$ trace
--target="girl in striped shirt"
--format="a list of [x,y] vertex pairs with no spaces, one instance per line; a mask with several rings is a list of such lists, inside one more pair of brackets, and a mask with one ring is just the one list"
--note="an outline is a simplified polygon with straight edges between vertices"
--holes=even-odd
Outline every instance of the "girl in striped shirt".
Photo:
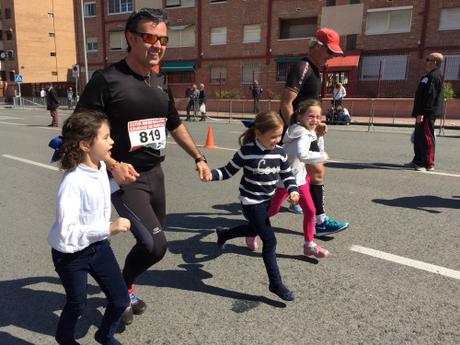
[[[316,135],[315,129],[321,120],[321,102],[312,99],[301,102],[291,119],[291,124],[284,135],[283,142],[283,147],[286,151],[291,168],[300,192],[299,204],[303,211],[303,219],[304,241],[303,251],[305,256],[314,256],[317,258],[327,258],[331,253],[314,242],[315,224],[315,208],[310,191],[310,176],[307,175],[306,164],[312,164],[323,163],[328,157],[326,153],[320,148],[324,146],[323,138]],[[286,198],[288,194],[287,190],[280,185],[276,190],[268,212],[270,218],[278,213],[283,202]],[[257,237],[246,238],[246,243],[249,249],[253,251],[257,249]]]
[[224,180],[230,178],[243,168],[243,175],[241,179],[239,188],[242,211],[249,223],[229,229],[221,227],[216,228],[217,238],[217,245],[222,248],[227,240],[240,237],[260,236],[263,243],[262,255],[269,279],[269,290],[284,300],[291,301],[295,299],[295,295],[283,284],[276,259],[276,238],[268,216],[268,211],[271,199],[274,195],[277,183],[281,179],[289,194],[290,202],[297,203],[299,199],[299,192],[284,149],[276,144],[280,142],[283,130],[283,121],[279,114],[271,112],[257,114],[254,125],[240,136],[240,143],[241,147],[227,165],[218,169],[213,169],[208,177],[208,181]]

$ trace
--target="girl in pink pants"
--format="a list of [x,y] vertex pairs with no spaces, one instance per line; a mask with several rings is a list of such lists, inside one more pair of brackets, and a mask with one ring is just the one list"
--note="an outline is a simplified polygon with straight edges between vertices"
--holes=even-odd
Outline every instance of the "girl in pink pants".
[[[316,100],[308,100],[301,103],[296,112],[292,118],[292,122],[287,130],[283,139],[283,146],[288,156],[288,160],[300,192],[299,204],[303,211],[304,248],[304,255],[319,258],[325,258],[330,256],[330,252],[317,244],[313,241],[315,230],[315,207],[310,192],[310,179],[305,168],[305,164],[314,164],[324,162],[327,158],[327,154],[318,148],[318,140],[322,140],[322,138],[318,138],[315,132],[315,128],[321,120],[321,104]],[[268,214],[269,218],[278,213],[282,204],[288,195],[288,191],[282,187],[277,187],[269,209]],[[246,243],[249,249],[253,251],[257,249],[257,237],[246,237]]]

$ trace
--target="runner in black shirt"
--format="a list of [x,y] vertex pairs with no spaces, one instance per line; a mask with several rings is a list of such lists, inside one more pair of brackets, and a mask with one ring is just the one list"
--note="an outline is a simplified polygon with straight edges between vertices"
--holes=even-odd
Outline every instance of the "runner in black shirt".
[[164,157],[160,151],[166,146],[166,128],[184,150],[194,158],[200,178],[204,180],[210,173],[205,159],[196,146],[186,127],[182,124],[175,106],[173,98],[163,75],[154,72],[165,52],[167,41],[166,11],[154,9],[142,9],[132,14],[126,23],[125,34],[128,45],[128,53],[125,59],[101,71],[96,72],[86,87],[79,101],[78,108],[98,109],[106,113],[109,118],[112,130],[111,136],[115,141],[112,152],[112,158],[105,163],[117,182],[121,185],[121,189],[112,195],[112,201],[119,215],[130,219],[132,224],[131,231],[136,239],[136,244],[127,256],[123,270],[123,275],[131,296],[131,306],[124,312],[123,321],[128,324],[132,322],[133,318],[132,314],[142,314],[146,308],[146,304],[135,296],[133,284],[136,278],[154,264],[162,259],[166,251],[166,239],[163,231],[165,223],[165,196],[164,175],[160,164]]
[[[339,44],[339,35],[333,29],[323,28],[316,32],[315,39],[312,40],[309,51],[306,57],[297,63],[291,70],[288,75],[281,101],[281,113],[287,127],[291,123],[290,119],[300,102],[310,99],[321,100],[321,78],[319,69],[325,65],[326,61],[334,56],[344,54]],[[305,165],[310,179],[310,191],[316,210],[316,236],[332,234],[344,230],[349,226],[348,222],[336,221],[326,215],[324,208],[324,167],[323,163]],[[319,135],[323,135],[327,130],[327,126],[323,124],[317,127],[317,131]],[[289,209],[296,213],[302,213],[301,209],[291,205]]]

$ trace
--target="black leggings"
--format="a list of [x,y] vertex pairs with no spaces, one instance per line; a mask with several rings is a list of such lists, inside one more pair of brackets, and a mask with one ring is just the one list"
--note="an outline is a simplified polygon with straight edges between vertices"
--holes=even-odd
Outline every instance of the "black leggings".
[[142,172],[135,182],[122,186],[120,190],[112,194],[112,203],[120,216],[127,218],[131,221],[131,232],[136,239],[136,243],[127,256],[123,270],[123,277],[128,288],[130,289],[136,278],[150,267],[161,260],[165,255],[167,247],[167,241],[163,230],[165,222],[165,197],[164,176],[160,165],[159,164],[147,172]]

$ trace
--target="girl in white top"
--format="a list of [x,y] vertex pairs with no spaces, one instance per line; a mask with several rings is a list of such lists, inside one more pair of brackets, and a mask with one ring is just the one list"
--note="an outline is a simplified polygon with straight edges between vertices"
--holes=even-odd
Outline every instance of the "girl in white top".
[[123,312],[129,304],[128,292],[118,264],[107,239],[111,235],[128,231],[130,227],[129,219],[120,218],[110,223],[111,206],[109,181],[104,161],[109,158],[113,142],[110,136],[109,124],[105,114],[93,111],[82,111],[71,115],[64,123],[61,137],[51,140],[54,144],[61,142],[55,156],[59,157],[61,168],[66,171],[58,189],[56,219],[48,235],[48,241],[52,248],[52,257],[55,268],[66,291],[66,302],[60,317],[55,337],[59,344],[79,344],[75,339],[75,330],[76,324],[86,305],[87,275],[90,274],[98,283],[108,298],[108,303],[99,329],[94,336],[97,343],[114,345],[121,344],[113,337]]
[[[307,256],[314,256],[317,258],[327,258],[331,253],[314,242],[315,224],[315,207],[310,192],[310,178],[307,173],[305,164],[314,164],[323,162],[327,159],[327,155],[324,151],[324,147],[323,138],[316,135],[315,128],[321,120],[321,103],[316,100],[308,100],[299,104],[297,111],[291,118],[292,122],[285,134],[283,140],[283,147],[287,154],[289,163],[300,192],[299,204],[303,211],[303,220],[304,240],[303,253]],[[288,191],[279,185],[272,200],[268,212],[269,218],[278,213],[282,204],[288,195]],[[257,237],[246,237],[246,243],[249,249],[253,250],[257,250]]]
[[342,104],[342,100],[347,94],[345,87],[340,83],[339,82],[335,84],[332,94],[333,100],[333,106],[336,107]]

